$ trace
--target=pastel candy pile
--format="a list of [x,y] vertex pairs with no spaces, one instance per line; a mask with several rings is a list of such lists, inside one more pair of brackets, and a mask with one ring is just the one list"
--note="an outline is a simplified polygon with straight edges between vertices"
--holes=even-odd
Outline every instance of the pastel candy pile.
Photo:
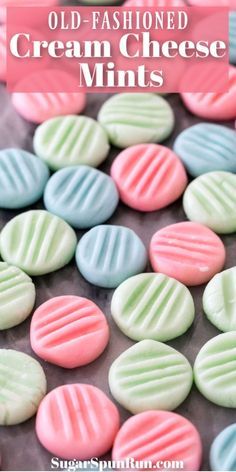
[[218,471],[232,471],[232,472],[236,470],[236,450],[235,452],[236,444],[236,424],[234,423],[229,426],[219,433],[219,434],[214,440],[211,447],[210,454],[210,460],[211,470]]
[[222,331],[236,331],[236,267],[233,267],[215,275],[213,279],[208,284],[203,295],[203,307],[206,315],[210,322]]
[[85,298],[74,296],[59,296],[51,299],[41,305],[35,312],[32,319],[30,333],[30,339],[32,348],[39,357],[52,363],[67,368],[73,368],[88,364],[94,360],[104,351],[109,339],[109,328],[105,317],[101,310],[91,301]]
[[186,358],[180,353],[166,344],[151,340],[144,340],[137,343],[122,353],[112,364],[109,373],[109,384],[111,392],[114,397],[121,405],[134,414],[149,410],[174,410],[185,400],[189,393],[192,385],[193,378],[191,366]]
[[229,51],[230,57],[230,61],[232,64],[236,64],[236,11],[234,11],[229,13],[229,37],[230,53]]
[[128,419],[122,426],[116,437],[112,452],[112,458],[117,461],[124,460],[128,457],[132,458],[136,461],[152,461],[153,465],[160,461],[183,461],[184,465],[184,470],[192,471],[196,471],[200,469],[202,454],[202,446],[200,436],[194,425],[184,417],[172,412],[162,411],[147,411],[134,416]]
[[99,389],[91,385],[81,384],[70,384],[61,386],[51,391],[40,404],[36,420],[36,432],[39,440],[46,449],[52,454],[63,458],[84,460],[102,456],[111,448],[119,428],[119,414],[117,408],[105,394]]
[[47,166],[35,156],[24,150],[12,148],[13,149],[5,149],[0,151],[0,207],[2,208],[15,209],[24,207],[34,203],[41,198],[46,184],[49,177],[49,171]]
[[111,217],[115,210],[118,204],[119,198],[118,192],[112,179],[106,174],[90,167],[82,166],[74,166],[62,169],[54,174],[50,179],[46,187],[44,195],[44,202],[47,210],[59,216],[76,228],[88,228],[102,223]]
[[164,342],[175,338],[186,332],[193,322],[194,316],[194,305],[192,297],[188,289],[178,281],[161,274],[146,273],[134,276],[125,281],[118,287],[114,293],[111,304],[111,313],[116,323],[124,334],[135,340],[151,339]]
[[6,30],[5,26],[1,25],[0,26],[0,81],[5,81],[6,79]]
[[12,94],[12,102],[15,108],[22,117],[29,121],[37,123],[41,123],[49,119],[59,115],[78,114],[84,109],[86,102],[86,95],[82,93],[63,92],[69,84],[76,80],[69,73],[59,70],[55,72],[49,69],[41,71],[40,74],[37,72],[30,75],[25,78],[17,85],[18,89],[27,90],[27,84],[30,83],[31,91],[35,85],[35,89],[41,90],[45,89],[45,84],[51,84],[52,90],[61,90],[61,92],[43,93],[25,92]]
[[207,226],[217,233],[226,234],[236,231],[236,175],[231,173],[215,171],[201,176],[194,180],[186,189],[183,200],[184,211],[189,219],[203,224]]
[[152,238],[150,245],[150,258],[153,269],[157,272],[160,272],[174,278],[187,285],[199,285],[207,282],[218,272],[223,268],[225,260],[225,248],[219,237],[206,227],[197,223],[185,222],[170,225],[156,232]]
[[136,233],[127,227],[111,225],[100,225],[92,229],[81,238],[78,245],[76,253],[76,261],[79,270],[86,280],[95,285],[108,288],[115,288],[122,282],[129,277],[141,272],[146,268],[147,262],[147,253],[144,245]]
[[111,170],[111,174],[119,190],[121,200],[129,206],[140,211],[153,211],[165,207],[180,197],[187,185],[187,178],[186,173],[182,164],[175,154],[169,149],[161,145],[149,144],[141,144],[128,148],[118,155],[114,161]]
[[126,7],[153,7],[153,8],[158,7],[171,7],[186,6],[184,2],[184,0],[127,0],[124,5]]
[[67,115],[69,116],[53,118],[46,121],[37,128],[34,138],[34,148],[37,155],[47,163],[52,170],[57,170],[64,167],[82,164],[89,165],[93,167],[99,166],[107,156],[109,149],[108,139],[104,130],[96,121],[88,117],[83,116]]
[[[214,92],[208,93],[182,93],[182,98],[185,105],[193,114],[205,119],[216,121],[220,121],[236,119],[236,102],[235,98],[236,90],[236,68],[232,66],[229,69],[229,91],[226,93],[218,93]],[[196,74],[196,71],[193,71],[193,76],[188,80],[195,80],[199,83],[203,83],[210,78],[203,75]],[[210,79],[219,80],[219,71],[217,68],[214,76],[213,72]]]
[[18,267],[11,266],[4,262],[0,262],[0,330],[8,329],[21,323],[29,316],[33,308],[35,301],[35,287],[30,278],[22,271]]
[[110,142],[117,147],[122,148],[138,144],[152,142],[160,142],[166,139],[172,132],[174,125],[174,115],[170,106],[166,100],[159,96],[149,93],[124,93],[114,95],[105,102],[101,108],[98,117],[99,122],[103,125],[108,134]]
[[30,275],[42,275],[56,270],[66,265],[72,258],[74,254],[77,242],[75,233],[68,224],[56,216],[42,210],[33,210],[21,214],[12,219],[6,224],[1,233],[1,255],[3,260],[20,268]]
[[202,348],[197,356],[194,366],[194,374],[195,382],[199,390],[207,399],[216,404],[225,407],[232,408],[236,408],[236,360],[235,356],[236,348],[236,331],[221,334],[209,340]]
[[7,349],[0,349],[0,425],[13,425],[21,423],[33,416],[36,412],[40,403],[46,392],[46,378],[43,370],[39,363],[30,356],[18,351]]
[[236,141],[236,134],[234,130],[224,126],[208,123],[200,123],[184,130],[177,138],[174,144],[174,151],[182,161],[189,174],[195,177],[199,176],[202,174],[217,170],[220,171],[236,172],[236,161],[235,157]]

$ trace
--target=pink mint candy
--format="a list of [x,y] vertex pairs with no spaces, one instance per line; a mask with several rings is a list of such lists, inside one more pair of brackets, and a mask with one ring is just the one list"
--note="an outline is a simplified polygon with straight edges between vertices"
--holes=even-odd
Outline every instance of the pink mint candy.
[[194,425],[184,417],[172,412],[162,411],[148,411],[136,415],[128,419],[122,426],[116,437],[113,448],[112,455],[113,460],[119,461],[128,458],[132,458],[136,461],[151,461],[154,467],[153,470],[158,470],[155,466],[158,461],[170,461],[183,462],[184,468],[181,470],[190,471],[199,471],[202,457],[202,446],[200,437],[198,432]]
[[111,174],[116,184],[119,191],[121,200],[129,206],[140,211],[153,211],[165,207],[179,198],[185,189],[187,184],[187,176],[183,165],[175,153],[164,146],[152,144],[142,144],[130,147],[120,153],[114,161],[111,170]]
[[219,237],[210,229],[200,224],[191,222],[183,222],[170,225],[161,229],[155,233],[151,240],[150,247],[150,258],[152,266],[155,272],[159,272],[174,278],[186,285],[192,286],[202,284],[207,282],[217,273],[221,271],[224,265],[226,254],[224,246]]
[[[86,104],[86,95],[83,93],[77,93],[53,91],[49,93],[43,92],[35,92],[31,93],[27,92],[18,93],[13,93],[12,97],[12,101],[15,108],[20,115],[27,120],[36,123],[41,123],[49,119],[59,116],[64,115],[79,114],[84,108]],[[18,86],[21,90],[27,89],[27,84],[30,83],[31,85],[35,83],[39,90],[43,90],[46,83],[52,83],[52,87],[55,87],[55,90],[65,90],[68,84],[76,79],[68,73],[61,70],[53,71],[49,69],[34,73],[26,77]]]
[[93,457],[100,457],[111,449],[116,435],[118,431],[120,422],[118,409],[107,396],[99,389],[91,385],[83,384],[69,384],[63,385],[51,391],[40,404],[36,420],[36,433],[41,444],[52,454],[58,457],[69,459],[87,460]]
[[34,351],[38,356],[47,361],[65,368],[73,368],[88,364],[96,359],[104,350],[107,345],[109,338],[109,328],[105,316],[95,303],[85,298],[74,296],[59,296],[51,299],[41,305],[34,313],[31,324],[30,334],[31,346]]
[[[193,114],[205,119],[217,121],[231,120],[236,118],[236,68],[230,65],[229,70],[229,91],[226,93],[182,93],[181,95],[185,105]],[[196,77],[192,77],[192,81],[196,80],[196,84],[208,80],[213,80],[213,77],[198,76],[200,74],[195,74],[193,68],[193,73]],[[217,70],[215,70],[215,80],[221,79],[217,75]]]

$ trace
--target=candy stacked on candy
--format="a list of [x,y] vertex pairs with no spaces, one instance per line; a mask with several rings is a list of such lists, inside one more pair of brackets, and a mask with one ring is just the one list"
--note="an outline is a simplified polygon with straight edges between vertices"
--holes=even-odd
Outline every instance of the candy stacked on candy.
[[[174,132],[176,119],[168,100],[153,94],[118,94],[108,99],[100,109],[97,121],[85,116],[76,116],[86,107],[86,96],[79,93],[33,93],[12,95],[12,103],[23,118],[38,124],[33,141],[35,155],[19,149],[5,149],[0,152],[0,207],[4,209],[20,209],[34,204],[42,198],[46,209],[24,211],[11,219],[1,231],[0,252],[3,260],[0,264],[0,329],[4,330],[20,324],[32,313],[35,301],[35,286],[30,277],[44,276],[62,268],[75,258],[78,269],[85,282],[104,288],[114,288],[111,304],[111,315],[120,330],[136,343],[117,357],[110,367],[108,378],[111,394],[118,403],[133,414],[120,428],[119,410],[101,390],[93,386],[78,382],[77,374],[73,384],[58,386],[46,395],[46,379],[42,368],[36,360],[16,350],[0,350],[0,425],[19,424],[37,413],[36,432],[40,443],[53,454],[66,459],[88,459],[102,456],[113,447],[112,458],[117,460],[133,457],[137,460],[184,460],[184,470],[200,470],[202,454],[201,439],[194,425],[184,417],[172,412],[184,402],[191,391],[193,379],[200,393],[216,405],[236,409],[235,366],[236,334],[235,267],[223,271],[227,252],[218,234],[228,234],[236,231],[236,167],[235,162],[236,132],[227,126],[204,122],[188,128],[176,138],[172,151],[164,141]],[[43,302],[33,313],[29,338],[34,353],[43,360],[65,369],[80,368],[106,354],[110,333],[106,316],[92,300],[80,296],[60,294]],[[120,199],[126,207],[141,214],[156,212],[157,220],[166,207],[177,201],[183,195],[183,207],[188,220],[159,227],[150,239],[149,253],[137,232],[120,224],[103,224],[115,214]],[[196,357],[194,368],[183,354],[165,343],[185,334],[194,322],[195,312],[194,300],[187,286],[206,284],[202,304],[208,320],[224,333],[207,342]],[[182,94],[183,101],[191,112],[203,118],[218,121],[236,119],[236,68],[230,66],[230,89],[228,94]],[[235,461],[225,456],[222,446],[236,436],[233,426],[216,439],[211,450],[211,467],[233,470]],[[109,156],[110,144],[120,149],[111,166],[110,176],[97,169]],[[230,61],[235,64],[234,12],[230,17]],[[184,6],[182,0],[151,0],[147,6]],[[4,58],[4,27],[0,32],[0,57]],[[77,234],[74,229],[87,230],[77,243]],[[70,76],[61,72],[58,79],[63,84]],[[0,69],[0,79],[5,80],[4,60]],[[127,6],[140,6],[142,2],[128,0]],[[51,72],[47,71],[39,78],[43,82]],[[153,271],[145,274],[149,261]],[[188,174],[196,179],[188,184]],[[201,5],[197,0],[190,3]]]

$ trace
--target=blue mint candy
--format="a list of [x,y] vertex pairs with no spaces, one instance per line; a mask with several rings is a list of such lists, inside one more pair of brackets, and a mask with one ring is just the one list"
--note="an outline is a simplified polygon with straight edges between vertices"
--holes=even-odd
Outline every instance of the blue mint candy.
[[44,201],[46,209],[60,217],[76,228],[89,228],[102,223],[110,218],[118,205],[119,197],[115,184],[109,176],[98,170],[88,166],[82,165],[62,169],[55,173],[49,180],[46,187],[44,195]]
[[236,64],[236,11],[232,11],[234,12],[230,12],[229,31],[229,42],[230,50],[229,54],[230,58],[230,63],[235,64]]
[[210,452],[210,460],[211,470],[218,471],[236,471],[236,422],[223,430],[215,439],[212,444]]
[[101,287],[112,288],[116,287],[125,280],[133,275],[143,272],[147,264],[147,252],[144,245],[138,236],[131,229],[122,226],[102,225],[92,229],[83,236],[79,242],[76,253],[76,261],[79,270],[86,280],[93,284]]
[[225,171],[235,173],[236,169],[235,148],[236,150],[236,135],[235,130],[219,125],[207,123],[200,123],[184,130],[177,138],[174,144],[174,151],[182,161],[190,175],[197,177],[203,174],[214,171]]
[[23,150],[11,148],[13,149],[5,149],[0,151],[0,208],[16,209],[25,207],[34,203],[41,198],[46,184],[49,177],[49,170],[45,163],[32,154]]

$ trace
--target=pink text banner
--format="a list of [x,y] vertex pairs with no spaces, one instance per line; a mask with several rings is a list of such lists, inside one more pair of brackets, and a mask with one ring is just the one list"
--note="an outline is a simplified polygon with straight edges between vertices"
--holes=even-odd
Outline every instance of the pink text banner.
[[123,92],[129,91],[166,93],[181,92],[212,92],[221,93],[228,91],[228,8],[201,8],[197,7],[173,8],[83,7],[59,7],[55,8],[29,7],[13,7],[7,9],[7,85],[10,92]]

